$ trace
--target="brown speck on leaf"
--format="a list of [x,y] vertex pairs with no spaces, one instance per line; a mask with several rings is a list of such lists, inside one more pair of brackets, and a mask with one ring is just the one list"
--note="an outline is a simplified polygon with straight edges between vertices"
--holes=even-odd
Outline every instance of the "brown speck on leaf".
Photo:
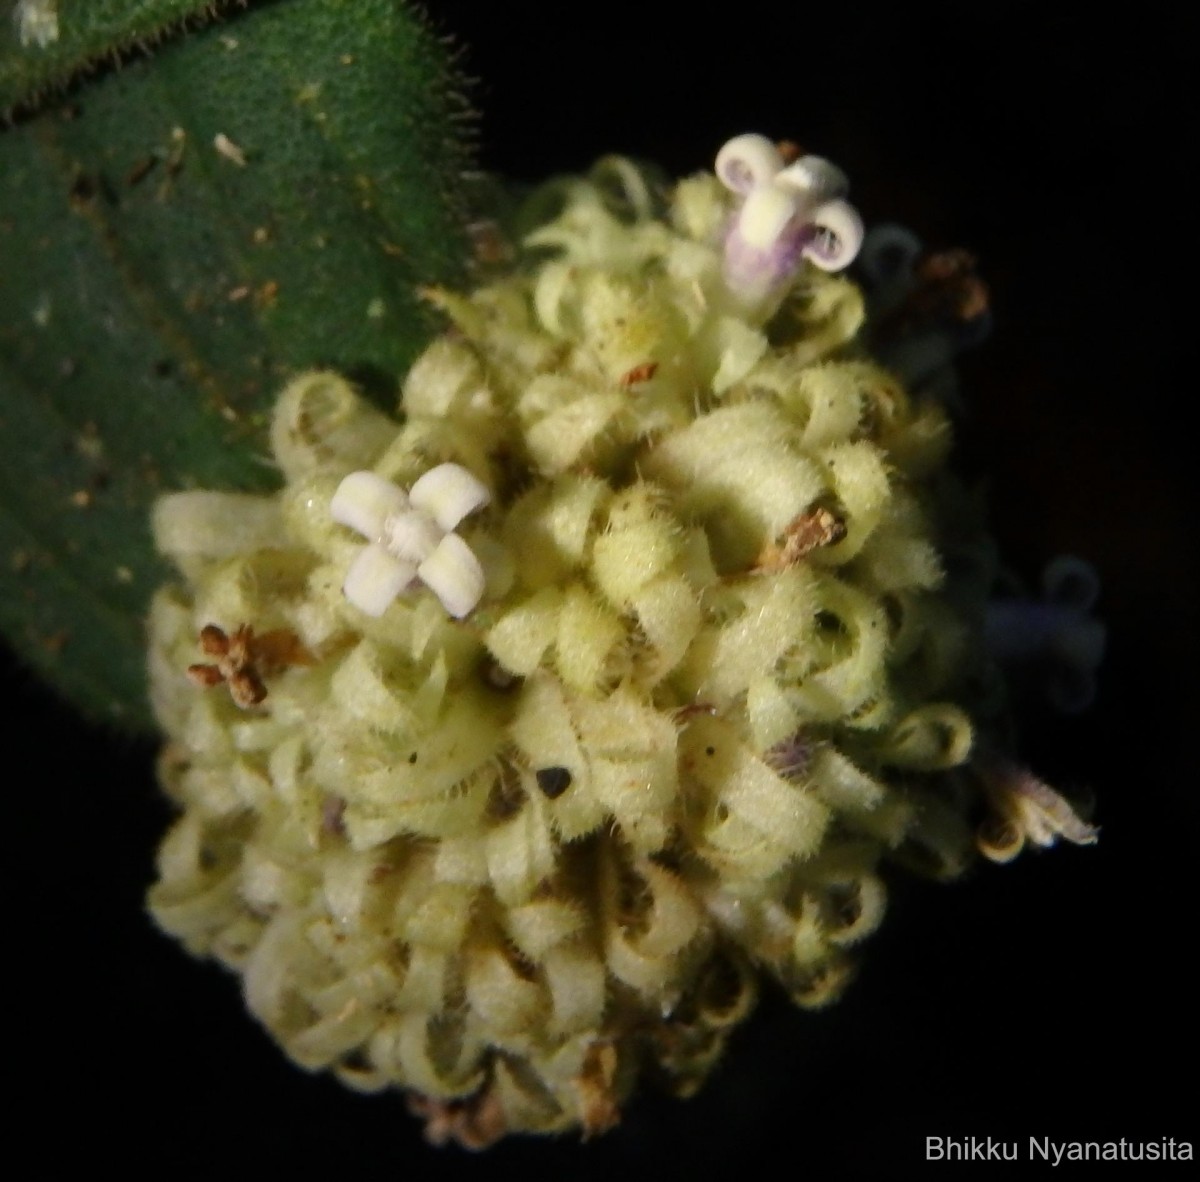
[[259,308],[269,308],[274,305],[278,297],[280,286],[276,280],[269,280],[261,285],[254,294],[255,302]]
[[18,574],[24,573],[29,567],[31,563],[31,557],[28,551],[23,549],[17,549],[12,552],[10,556],[10,568],[13,573]]
[[171,196],[174,179],[182,169],[187,143],[187,134],[182,127],[174,127],[171,132],[169,144],[165,159],[165,168],[162,180],[156,192],[156,200],[162,202]]
[[614,1083],[618,1061],[615,1046],[610,1042],[595,1042],[588,1048],[581,1071],[573,1082],[579,1097],[581,1121],[585,1140],[608,1131],[620,1122],[620,1113],[615,1094]]
[[441,1100],[410,1092],[406,1101],[409,1112],[425,1122],[424,1134],[426,1141],[435,1146],[441,1147],[452,1141],[464,1149],[479,1150],[487,1148],[502,1138],[508,1130],[500,1100],[493,1086],[487,1083],[479,1092],[463,1100]]
[[158,159],[154,155],[149,155],[136,162],[126,176],[126,183],[128,187],[135,187],[145,179],[158,163]]
[[817,506],[800,514],[789,523],[782,534],[782,544],[772,541],[761,552],[755,568],[763,572],[776,573],[793,565],[815,549],[837,543],[846,536],[846,524],[828,509]]
[[93,493],[88,489],[80,489],[72,493],[70,498],[72,505],[77,508],[84,509],[90,508],[94,501]]
[[270,240],[270,232],[268,228],[264,226],[260,226],[255,228],[252,235],[252,240],[256,245],[260,245],[264,244]]
[[621,376],[619,385],[626,388],[651,380],[659,367],[659,363],[655,361],[648,361],[634,367]]
[[85,213],[97,198],[103,196],[111,196],[105,185],[102,177],[98,175],[94,176],[80,171],[74,178],[68,193],[69,205],[75,213]]
[[160,487],[162,480],[161,473],[156,463],[149,455],[143,454],[139,459],[140,478],[152,488]]
[[92,461],[97,461],[103,456],[104,446],[97,424],[92,421],[87,421],[73,440],[75,450],[86,459]]
[[51,634],[43,639],[42,646],[47,652],[56,655],[62,652],[69,639],[69,632],[64,629]]
[[232,303],[241,302],[250,296],[252,290],[249,285],[242,284],[232,289],[228,292],[227,299]]

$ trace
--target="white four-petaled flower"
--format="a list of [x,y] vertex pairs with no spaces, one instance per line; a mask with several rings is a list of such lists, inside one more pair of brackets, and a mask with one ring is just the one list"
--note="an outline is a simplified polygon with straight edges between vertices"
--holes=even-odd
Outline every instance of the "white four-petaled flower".
[[418,579],[433,591],[451,617],[463,618],[476,606],[483,593],[485,581],[481,565],[467,544],[453,531],[467,515],[490,502],[489,490],[473,475],[461,466],[446,462],[419,477],[407,494],[398,486],[367,470],[345,476],[331,502],[332,519],[357,531],[369,541],[349,568],[342,588],[346,598],[366,614],[379,617],[398,594]]
[[716,158],[715,172],[723,184],[744,199],[726,234],[724,266],[726,285],[745,308],[771,310],[806,257],[822,270],[837,271],[851,264],[864,238],[862,222],[854,208],[840,198],[848,188],[847,178],[836,166],[821,157],[805,155],[786,166],[778,147],[762,135],[744,134],[727,141]]

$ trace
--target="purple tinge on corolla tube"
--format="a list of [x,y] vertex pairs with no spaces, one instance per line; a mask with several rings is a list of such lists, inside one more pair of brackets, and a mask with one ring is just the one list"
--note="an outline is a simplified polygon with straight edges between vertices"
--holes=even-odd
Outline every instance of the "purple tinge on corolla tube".
[[787,165],[778,147],[763,135],[744,134],[727,141],[716,158],[715,171],[722,184],[744,198],[727,229],[724,248],[724,277],[729,290],[742,309],[771,314],[806,258],[825,271],[841,270],[853,261],[863,240],[863,225],[857,211],[841,198],[848,188],[847,177],[834,165],[820,156],[804,155]]

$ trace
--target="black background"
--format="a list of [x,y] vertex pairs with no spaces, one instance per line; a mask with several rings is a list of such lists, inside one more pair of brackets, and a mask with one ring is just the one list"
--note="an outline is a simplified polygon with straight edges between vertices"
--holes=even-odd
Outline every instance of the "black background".
[[770,993],[706,1089],[687,1103],[643,1094],[618,1130],[597,1142],[513,1140],[481,1157],[426,1149],[397,1097],[361,1098],[291,1067],[243,1011],[234,979],[188,958],[152,928],[142,909],[155,845],[169,818],[149,772],[153,749],[88,729],[18,670],[7,672],[4,790],[8,815],[7,1076],[54,1132],[35,1141],[41,1164],[226,1176],[483,1177],[499,1170],[524,1176],[718,1178],[772,1156],[782,1178],[955,1177],[954,1167],[923,1164],[925,1136],[1027,1138],[1199,1140],[1194,1101],[1195,999],[1190,956],[1195,939],[1197,582],[1192,411],[1196,221],[1184,176],[1195,154],[1190,31],[1159,4],[1126,5],[1114,19],[1094,7],[1021,3],[952,6],[765,3],[739,0],[727,5],[446,1],[430,5],[439,26],[456,34],[473,77],[483,166],[526,180],[577,168],[614,149],[657,161],[674,174],[706,167],[725,138],[748,129],[793,139],[843,165],[866,221],[902,220],[931,244],[971,246],[992,286],[996,332],[962,367],[970,414],[960,430],[961,464],[988,475],[994,528],[1013,567],[1031,579],[1054,554],[1076,552],[1099,566],[1111,641],[1096,708],[1082,719],[1028,718],[1024,753],[1049,780],[1096,792],[1103,838],[1094,849],[1056,848],[942,887],[896,880],[891,910],[846,998],[824,1013],[799,1013]]

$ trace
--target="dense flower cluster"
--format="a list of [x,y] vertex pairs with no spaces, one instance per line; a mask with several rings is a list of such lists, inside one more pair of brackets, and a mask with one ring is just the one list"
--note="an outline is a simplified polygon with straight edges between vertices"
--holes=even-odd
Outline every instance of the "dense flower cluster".
[[[402,423],[371,408],[336,374],[313,373],[293,381],[279,400],[271,436],[284,487],[275,497],[180,493],[156,509],[159,547],[177,563],[184,583],[162,590],[151,616],[154,705],[170,740],[161,768],[181,814],[161,853],[151,906],[162,927],[242,974],[248,1005],[293,1058],[363,1088],[406,1088],[434,1138],[483,1145],[508,1130],[604,1129],[652,1062],[684,1093],[697,1087],[751,1007],[760,975],[778,980],[802,1005],[833,999],[851,971],[850,950],[880,922],[885,891],[878,871],[884,858],[952,875],[974,848],[970,811],[1000,789],[970,765],[979,737],[967,710],[984,699],[992,672],[980,644],[987,549],[943,471],[950,440],[946,415],[862,355],[863,299],[853,283],[793,258],[782,289],[777,257],[770,275],[747,278],[740,200],[750,188],[701,175],[678,183],[661,209],[643,174],[621,159],[562,184],[554,216],[526,240],[527,253],[511,272],[467,295],[429,292],[453,325],[417,362],[403,385]],[[198,683],[189,670],[203,629],[250,638],[236,672],[265,694],[235,702],[216,673]],[[788,197],[805,221],[775,227],[787,250],[816,240],[803,226],[857,224],[845,204]],[[415,565],[453,537],[462,564],[436,586]],[[351,574],[372,546],[384,575]],[[432,472],[459,491],[421,493]],[[273,639],[247,674],[257,635]]]

